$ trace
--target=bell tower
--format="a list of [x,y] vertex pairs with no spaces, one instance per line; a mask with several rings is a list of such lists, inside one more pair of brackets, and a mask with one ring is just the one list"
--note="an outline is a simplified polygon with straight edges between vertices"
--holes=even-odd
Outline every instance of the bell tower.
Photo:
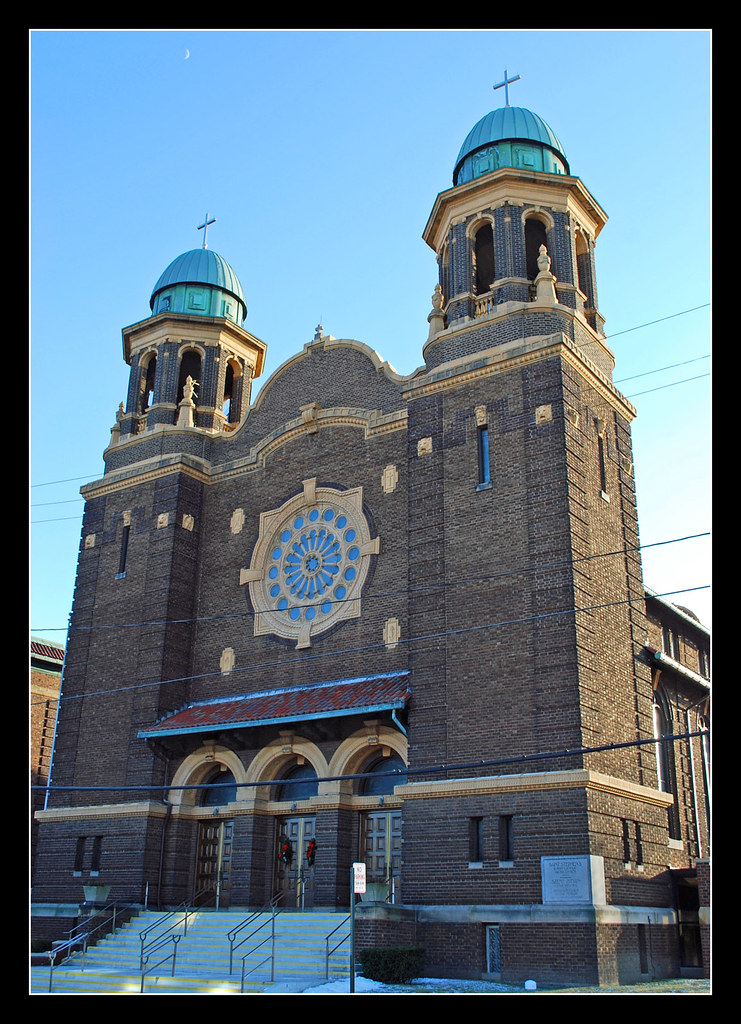
[[[425,729],[410,728],[410,757],[448,763],[486,757],[493,746],[502,757],[533,751],[574,750],[651,735],[651,689],[648,675],[632,656],[646,637],[630,425],[637,411],[612,383],[615,359],[606,342],[596,291],[595,242],[608,221],[604,210],[573,171],[560,140],[539,114],[507,104],[484,115],[468,133],[453,165],[453,186],[437,195],[422,236],[437,255],[438,276],[423,354],[427,370],[409,388],[410,467],[417,493],[426,497],[409,503],[409,575],[419,587],[436,588],[434,619],[471,636],[457,644],[454,667],[444,652],[411,652],[417,707],[428,711]],[[652,779],[652,752],[638,747],[628,768],[615,758],[584,755],[584,764],[640,784]],[[445,590],[446,572],[492,581],[472,602]],[[627,699],[612,721],[603,716],[601,696],[619,681]],[[409,635],[425,637],[433,611],[418,606],[410,614]],[[424,864],[405,878],[405,893],[423,899]],[[488,730],[480,728],[482,716],[491,705],[499,714]],[[466,686],[460,686],[459,665],[465,665]]]
[[468,134],[455,161],[453,188],[438,195],[423,236],[437,254],[445,320],[436,319],[424,352],[429,366],[518,339],[551,335],[559,331],[581,348],[603,373],[610,374],[615,362],[602,333],[603,319],[598,309],[594,259],[594,244],[606,221],[606,215],[578,178],[573,177],[560,140],[540,116],[524,108],[506,105],[483,116]]
[[262,372],[266,346],[244,329],[247,309],[240,281],[226,260],[207,248],[205,232],[210,222],[207,216],[203,225],[204,245],[179,256],[168,266],[155,285],[150,300],[151,317],[123,329],[123,357],[131,368],[126,405],[120,410],[114,440],[117,444],[147,435],[153,430],[195,428],[216,433],[236,429],[249,408],[252,379]]

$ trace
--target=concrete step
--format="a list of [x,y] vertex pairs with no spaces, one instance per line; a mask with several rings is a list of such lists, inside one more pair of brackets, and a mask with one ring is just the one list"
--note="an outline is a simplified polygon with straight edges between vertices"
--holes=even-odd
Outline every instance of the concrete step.
[[[145,980],[145,992],[201,992],[205,994],[222,994],[239,990],[244,957],[245,971],[245,991],[264,991],[271,980],[270,964],[260,964],[270,952],[270,942],[257,949],[252,948],[270,935],[270,913],[261,915],[244,928],[236,940],[247,939],[234,953],[233,972],[229,972],[229,933],[249,916],[247,912],[199,912],[189,917],[187,933],[178,940],[174,980],[171,960],[160,963],[173,949],[169,943],[151,953]],[[177,919],[153,912],[144,912],[87,950],[82,971],[82,956],[78,953],[64,965],[54,969],[53,992],[90,992],[131,993],[140,991],[141,975],[139,963],[142,933],[146,932],[146,942],[156,941]],[[275,960],[273,972],[274,981],[298,989],[325,981],[325,937],[334,930],[330,944],[335,945],[350,928],[344,914],[316,912],[278,914],[275,919]],[[330,978],[349,975],[349,943],[345,942],[341,949],[330,958]],[[48,991],[49,968],[32,968],[32,992]],[[250,935],[260,924],[265,925],[258,934]]]
[[[141,994],[141,974],[137,972],[129,973],[96,969],[87,969],[83,972],[65,967],[54,970],[51,994]],[[240,979],[217,976],[177,974],[173,979],[169,974],[157,975],[145,977],[144,994],[175,994],[184,993],[209,995],[240,994]],[[33,967],[31,971],[31,992],[35,994],[49,993],[49,968]],[[255,994],[264,992],[271,987],[267,982],[245,982],[245,994]]]

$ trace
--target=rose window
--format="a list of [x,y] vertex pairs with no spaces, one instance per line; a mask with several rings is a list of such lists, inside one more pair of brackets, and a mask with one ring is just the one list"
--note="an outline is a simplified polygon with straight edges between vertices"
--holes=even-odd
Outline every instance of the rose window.
[[362,488],[344,491],[316,486],[316,480],[304,482],[304,490],[278,509],[261,514],[259,535],[249,569],[242,570],[241,582],[247,584],[255,615],[255,635],[272,633],[285,638],[295,639],[298,647],[310,646],[312,637],[340,621],[360,616],[360,595],[369,567],[371,556],[379,552],[379,538],[371,538],[368,524],[362,509]]

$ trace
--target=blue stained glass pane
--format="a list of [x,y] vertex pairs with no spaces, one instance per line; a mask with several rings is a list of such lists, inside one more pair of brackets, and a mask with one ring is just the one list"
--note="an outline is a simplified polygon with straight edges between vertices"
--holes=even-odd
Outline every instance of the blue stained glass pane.
[[269,571],[269,576],[271,579],[275,579],[278,575],[278,571],[277,567],[273,566]]
[[280,588],[278,584],[274,585],[270,588],[270,595],[273,597],[277,597],[280,592]]
[[328,600],[322,603],[321,607],[321,611],[326,614],[330,612],[332,608],[332,602]]
[[336,525],[338,529],[344,529],[347,523],[347,518],[343,515],[338,518]]
[[288,605],[288,602],[286,598],[282,598],[278,603],[277,608],[282,611],[286,609]]
[[295,607],[290,610],[289,614],[291,619],[295,621],[300,617],[301,610]]
[[273,551],[272,556],[274,560],[279,560],[281,556],[281,549],[276,547]]
[[303,517],[298,517],[294,522],[294,527],[295,529],[299,529],[304,525],[304,521]]
[[346,592],[346,588],[343,586],[338,586],[335,591],[335,596],[339,601],[345,598]]
[[314,619],[316,614],[316,610],[314,607],[306,608],[305,615],[306,620],[310,621]]
[[356,547],[352,547],[348,552],[348,558],[351,560],[356,560],[359,556],[359,549]]
[[348,543],[352,542],[355,538],[356,534],[354,530],[350,528],[345,534],[345,541]]
[[351,581],[355,578],[356,574],[356,568],[350,567],[345,571],[344,576],[347,581]]
[[281,541],[285,543],[286,542],[290,539],[291,534],[290,530],[284,530],[281,534]]
[[309,517],[309,518],[312,522],[316,521],[319,516],[319,511],[315,509],[310,512]]
[[334,511],[331,509],[327,509],[324,513],[324,519],[328,522],[332,520],[334,516]]

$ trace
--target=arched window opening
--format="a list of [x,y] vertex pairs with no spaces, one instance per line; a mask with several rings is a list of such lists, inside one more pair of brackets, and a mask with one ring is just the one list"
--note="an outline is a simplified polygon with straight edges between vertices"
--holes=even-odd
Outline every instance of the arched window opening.
[[359,793],[366,796],[391,794],[395,786],[402,785],[407,782],[407,770],[403,760],[399,755],[395,754],[389,757],[383,757],[376,760],[362,771],[367,776],[360,781]]
[[535,217],[529,217],[525,222],[526,272],[528,280],[534,281],[539,272],[538,265],[539,250],[541,245],[547,246],[547,237],[546,228],[542,221]]
[[591,301],[591,285],[589,269],[589,260],[590,256],[587,241],[583,234],[580,230],[576,235],[577,284],[581,292]]
[[221,766],[216,766],[206,777],[203,781],[204,789],[199,792],[199,806],[210,807],[216,807],[225,805],[236,800],[236,781],[231,771]]
[[491,223],[487,223],[481,226],[476,233],[474,243],[475,276],[474,281],[475,293],[479,295],[486,293],[491,289],[495,276],[493,232]]
[[[201,357],[198,351],[192,350],[188,350],[183,353],[181,360],[176,401],[176,405],[183,399],[183,391],[188,375],[195,382],[201,382]],[[194,397],[197,397],[198,393],[197,391]]]
[[310,764],[306,763],[302,765],[294,765],[284,774],[280,784],[277,788],[276,797],[278,801],[294,801],[309,799],[317,795],[318,791],[318,782],[315,769]]
[[227,363],[223,401],[222,408],[227,423],[236,422],[239,418],[239,405],[238,396],[239,382],[241,375],[241,369],[238,363],[230,359]]
[[157,361],[156,355],[152,354],[143,369],[143,373],[141,378],[138,413],[140,415],[144,415],[153,403]]

